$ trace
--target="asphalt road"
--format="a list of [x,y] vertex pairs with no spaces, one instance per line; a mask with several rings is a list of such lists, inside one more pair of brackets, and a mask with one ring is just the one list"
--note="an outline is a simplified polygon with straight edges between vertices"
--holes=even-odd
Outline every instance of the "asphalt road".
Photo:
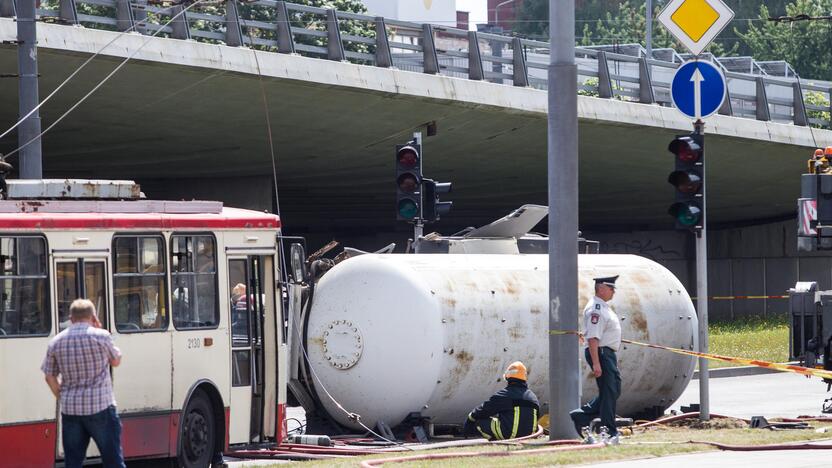
[[[802,415],[820,416],[824,399],[832,397],[832,393],[826,394],[826,384],[817,378],[808,379],[798,374],[778,372],[778,373],[709,379],[710,409],[711,413],[744,418],[760,415],[767,417],[794,417]],[[687,389],[671,408],[679,411],[681,406],[699,402],[699,380],[692,380]]]

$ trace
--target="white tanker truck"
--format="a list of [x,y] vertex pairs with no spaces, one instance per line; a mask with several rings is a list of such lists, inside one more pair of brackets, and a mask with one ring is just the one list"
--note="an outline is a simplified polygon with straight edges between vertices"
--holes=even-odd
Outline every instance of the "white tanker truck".
[[[415,415],[434,425],[460,425],[468,411],[505,385],[501,377],[507,363],[521,359],[529,368],[529,385],[540,398],[543,413],[548,413],[548,259],[545,253],[547,238],[526,233],[546,215],[546,207],[527,205],[495,223],[455,237],[430,236],[417,242],[413,254],[358,254],[339,262],[317,279],[305,273],[299,246],[293,246],[293,270],[307,281],[290,285],[290,329],[299,330],[290,337],[290,390],[308,412],[329,418],[345,428],[362,430],[353,413],[369,428],[381,423],[392,427]],[[697,346],[697,316],[687,291],[672,273],[654,261],[634,255],[579,254],[579,307],[593,296],[593,277],[620,275],[612,305],[621,318],[623,338],[694,350]],[[620,353],[622,392],[617,409],[623,416],[658,416],[678,398],[691,380],[696,359],[658,350],[625,345]],[[598,393],[589,368],[582,364],[582,401],[586,401]]]

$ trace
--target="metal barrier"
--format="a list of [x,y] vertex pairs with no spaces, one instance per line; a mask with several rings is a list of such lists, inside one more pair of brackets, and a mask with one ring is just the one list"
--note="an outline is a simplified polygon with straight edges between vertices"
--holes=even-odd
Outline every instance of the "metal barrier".
[[[260,50],[356,63],[366,65],[493,82],[508,85],[546,89],[549,43],[428,24],[422,24],[295,4],[279,0],[219,1],[198,5],[180,16],[168,26],[162,26],[183,9],[182,3],[168,6],[153,0],[45,0],[38,10],[39,20],[94,28],[152,34],[161,29],[160,37],[256,48]],[[786,62],[756,62],[747,57],[719,58],[707,57],[722,68],[727,80],[728,97],[719,112],[724,115],[831,129],[830,88],[797,78]],[[645,58],[639,46],[628,45],[631,54],[612,52],[609,46],[575,48],[579,93],[603,98],[671,106],[670,83],[673,73],[685,57],[670,49],[657,49],[652,59]],[[0,16],[14,17],[15,0],[0,0]],[[767,70],[784,69],[784,77],[767,76]],[[341,31],[354,30],[356,25],[360,34],[346,34]],[[751,73],[730,71],[739,67],[747,68]]]

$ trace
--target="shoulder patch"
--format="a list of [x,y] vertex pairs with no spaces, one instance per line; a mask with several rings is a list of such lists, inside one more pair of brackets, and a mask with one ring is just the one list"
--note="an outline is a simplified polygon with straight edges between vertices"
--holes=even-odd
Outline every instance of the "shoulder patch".
[[598,323],[600,318],[600,314],[596,313],[592,313],[590,316],[590,320],[592,324],[596,324]]
[[601,308],[601,305],[597,303],[595,305],[595,309],[598,310],[602,309]]

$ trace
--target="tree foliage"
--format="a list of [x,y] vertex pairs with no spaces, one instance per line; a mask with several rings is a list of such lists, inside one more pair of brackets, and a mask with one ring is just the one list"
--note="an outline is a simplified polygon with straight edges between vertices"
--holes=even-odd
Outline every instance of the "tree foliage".
[[[758,60],[785,60],[803,77],[828,80],[832,79],[832,23],[825,21],[802,21],[793,23],[749,22],[745,32],[736,31],[749,50],[751,56]],[[790,16],[805,14],[812,16],[828,15],[832,8],[832,0],[798,0],[785,6],[785,13]],[[759,17],[774,16],[766,6],[762,4],[759,11]]]
[[[716,39],[707,50],[718,56],[751,56],[759,60],[787,60],[801,76],[832,80],[832,22],[821,21],[788,23],[775,23],[767,20],[773,16],[807,14],[811,16],[829,15],[832,10],[832,0],[724,0],[735,13],[734,20]],[[576,0],[576,42],[580,45],[644,44],[646,32],[645,0]],[[523,0],[513,31],[518,35],[544,41],[548,40],[548,0]],[[654,0],[653,48],[672,47],[681,52],[685,51],[655,19],[667,3],[667,0]]]

